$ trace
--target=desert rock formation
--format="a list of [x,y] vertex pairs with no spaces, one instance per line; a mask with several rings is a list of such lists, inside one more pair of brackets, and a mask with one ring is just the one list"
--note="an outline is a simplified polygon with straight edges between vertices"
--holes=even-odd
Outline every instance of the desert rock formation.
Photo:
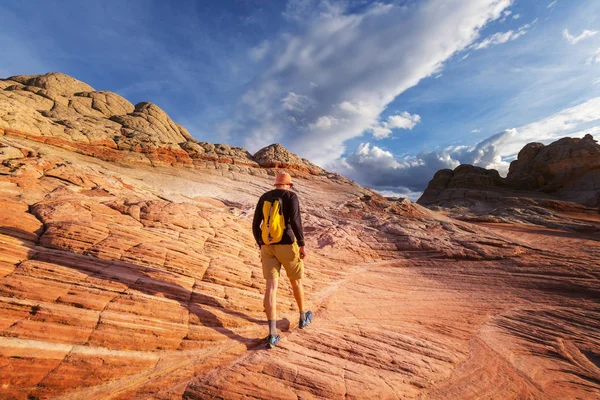
[[544,198],[570,201],[593,207],[600,207],[600,147],[591,135],[587,134],[582,138],[563,138],[546,146],[541,143],[529,143],[520,151],[516,160],[512,161],[506,178],[502,178],[496,170],[489,170],[469,165],[461,165],[453,170],[446,169],[438,171],[417,203],[425,205],[439,205],[443,207],[450,207],[467,204],[474,205],[473,200],[494,200],[499,197]]
[[328,173],[306,160],[301,159],[278,144],[266,147],[253,156],[245,149],[224,144],[214,144],[195,140],[184,127],[176,123],[161,109],[155,104],[144,102],[134,105],[119,95],[105,91],[96,91],[90,86],[76,79],[61,73],[50,73],[37,76],[14,76],[0,81],[0,128],[3,132],[60,147],[105,160],[152,165],[181,165],[211,168],[221,164],[233,164],[243,167],[287,168],[318,175]]
[[[388,200],[336,174],[328,173],[275,144],[252,156],[245,149],[196,141],[156,106],[144,102],[134,106],[116,94],[94,91],[90,86],[59,73],[35,77],[14,77],[0,82],[0,268],[0,399],[56,398],[69,399],[339,398],[530,399],[594,398],[600,392],[600,270],[599,214],[571,203],[519,204],[542,220],[555,220],[554,227],[525,224],[519,219],[505,222],[463,221],[407,201]],[[316,319],[307,330],[296,330],[298,312],[287,280],[281,280],[278,306],[282,345],[268,352],[261,345],[266,329],[262,304],[263,285],[259,256],[250,229],[255,203],[262,192],[270,188],[276,171],[290,171],[301,201],[308,251],[305,289]],[[494,185],[494,175],[475,171],[482,186]],[[589,230],[568,228],[586,225]]]
[[313,164],[309,161],[301,158],[290,152],[278,143],[276,143],[259,150],[254,156],[254,158],[262,168],[280,168],[295,169],[310,173],[314,175],[320,175],[326,173],[323,169]]

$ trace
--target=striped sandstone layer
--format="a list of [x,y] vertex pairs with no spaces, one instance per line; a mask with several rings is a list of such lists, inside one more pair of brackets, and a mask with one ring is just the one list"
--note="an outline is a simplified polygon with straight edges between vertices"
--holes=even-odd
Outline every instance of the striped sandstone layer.
[[[406,201],[390,201],[335,174],[298,168],[290,169],[300,199],[307,238],[306,294],[317,319],[305,331],[296,329],[298,315],[288,282],[283,278],[279,291],[279,327],[283,338],[279,347],[267,352],[260,344],[266,332],[262,302],[263,282],[258,254],[249,225],[258,196],[272,186],[273,175],[298,157],[274,145],[264,152],[282,155],[278,165],[243,165],[212,160],[184,167],[184,163],[127,161],[151,153],[75,140],[76,129],[87,137],[84,129],[76,128],[66,137],[53,131],[53,120],[16,108],[14,101],[0,100],[0,107],[14,107],[0,144],[0,399],[119,399],[286,398],[436,398],[443,399],[594,398],[600,389],[600,309],[596,300],[600,295],[600,243],[594,229],[600,228],[600,217],[584,207],[566,207],[535,215],[561,222],[551,227],[527,224],[520,218],[500,222],[462,221]],[[82,110],[71,93],[99,93],[61,76],[49,78],[19,77],[15,82],[56,99],[68,98],[65,107]],[[110,100],[110,104],[132,117],[119,120],[131,135],[159,135],[138,119],[155,111]],[[31,91],[15,86],[16,102],[39,101]],[[115,162],[96,153],[100,147],[124,156]],[[176,125],[162,124],[168,134],[182,134]],[[36,132],[36,137],[15,133],[9,129]],[[91,145],[89,154],[74,147]],[[569,226],[584,226],[590,229],[569,230]],[[155,143],[146,149],[167,148]]]

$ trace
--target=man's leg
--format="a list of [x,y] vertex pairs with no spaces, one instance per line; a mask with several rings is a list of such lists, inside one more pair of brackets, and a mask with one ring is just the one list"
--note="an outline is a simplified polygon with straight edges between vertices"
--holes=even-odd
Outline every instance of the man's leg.
[[301,312],[305,311],[304,306],[304,294],[303,290],[302,279],[296,279],[298,280],[290,279],[290,281],[295,299],[298,306],[300,312]]
[[313,316],[312,312],[305,309],[303,288],[302,279],[290,279],[291,284],[294,296],[300,312],[299,327],[304,328],[313,321]]
[[271,279],[267,279],[266,290],[264,300],[264,306],[267,317],[269,324],[269,334],[274,336],[277,335],[276,325],[276,298],[278,283],[278,278]]

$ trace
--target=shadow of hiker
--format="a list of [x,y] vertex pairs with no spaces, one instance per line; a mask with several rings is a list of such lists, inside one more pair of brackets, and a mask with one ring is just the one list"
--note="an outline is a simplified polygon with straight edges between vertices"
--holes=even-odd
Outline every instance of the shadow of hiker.
[[[214,329],[217,332],[244,345],[249,350],[263,342],[259,339],[244,337],[235,332],[224,324],[222,320],[216,312],[210,308],[232,317],[243,319],[253,324],[262,325],[267,325],[265,320],[255,318],[239,311],[228,309],[215,298],[186,288],[170,280],[159,280],[154,276],[177,277],[176,273],[123,261],[107,260],[59,249],[43,247],[39,245],[39,237],[34,233],[25,231],[14,227],[0,226],[0,234],[22,241],[23,251],[21,263],[15,263],[15,272],[22,263],[29,261],[37,261],[50,263],[75,270],[96,279],[101,279],[126,286],[120,294],[126,294],[127,289],[151,296],[159,296],[178,302],[180,306],[186,308],[191,315],[195,315],[202,326]],[[72,285],[85,285],[85,280],[80,282],[73,282]],[[0,292],[6,291],[0,287]],[[0,277],[0,286],[2,281]]]
[[[177,276],[171,272],[122,261],[109,261],[75,253],[70,253],[70,261],[63,258],[53,252],[46,250],[37,253],[32,259],[36,260],[50,262],[88,273],[91,277],[125,284],[129,289],[152,296],[159,296],[176,301],[191,314],[195,315],[203,326],[211,328],[229,338],[237,341],[249,348],[257,344],[256,339],[243,337],[227,327],[215,312],[210,311],[211,307],[233,317],[240,318],[255,324],[266,325],[266,321],[257,319],[238,311],[227,309],[214,298],[185,288],[178,284],[154,278],[152,274]],[[90,269],[90,261],[93,261],[93,267]]]

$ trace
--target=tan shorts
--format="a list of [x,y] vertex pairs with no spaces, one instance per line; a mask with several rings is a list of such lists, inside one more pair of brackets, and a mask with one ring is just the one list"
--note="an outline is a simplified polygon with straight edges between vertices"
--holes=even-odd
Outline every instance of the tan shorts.
[[303,265],[303,261],[300,257],[299,252],[299,248],[296,242],[292,244],[287,244],[261,245],[261,258],[263,270],[263,276],[267,279],[274,279],[280,277],[281,266],[283,266],[289,279],[298,280],[303,278],[304,269]]

